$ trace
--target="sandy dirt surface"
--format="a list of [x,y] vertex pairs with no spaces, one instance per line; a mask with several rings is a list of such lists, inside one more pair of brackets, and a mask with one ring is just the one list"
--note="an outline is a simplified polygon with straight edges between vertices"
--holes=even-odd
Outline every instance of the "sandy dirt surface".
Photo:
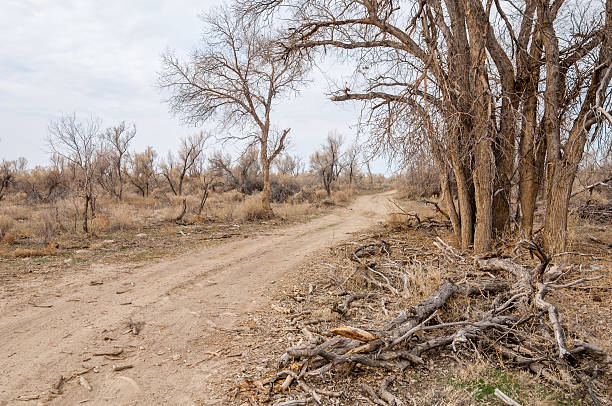
[[[229,331],[241,331],[249,314],[269,306],[270,298],[292,280],[300,265],[319,252],[384,219],[389,208],[388,193],[358,197],[350,207],[337,209],[332,213],[309,222],[200,250],[174,260],[145,265],[117,264],[113,266],[93,264],[86,272],[64,273],[43,283],[28,284],[27,279],[0,304],[0,405],[41,403],[59,405],[134,405],[147,404],[200,405],[224,404],[224,394],[218,383],[232,378],[240,351],[233,343],[214,339]],[[130,321],[138,327],[139,335],[130,333]],[[69,379],[59,386],[60,376]],[[133,367],[119,371],[112,369],[126,366]],[[18,397],[35,399],[28,401],[18,401]]]

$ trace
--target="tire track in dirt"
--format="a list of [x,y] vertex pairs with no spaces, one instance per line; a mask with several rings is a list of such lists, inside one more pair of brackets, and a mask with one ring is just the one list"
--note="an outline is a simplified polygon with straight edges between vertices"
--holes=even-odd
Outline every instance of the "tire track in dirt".
[[[0,405],[14,404],[17,396],[44,393],[56,382],[60,375],[69,376],[85,367],[98,366],[99,372],[85,375],[93,389],[90,393],[74,379],[65,385],[63,394],[50,400],[50,404],[76,404],[87,398],[87,405],[146,404],[172,404],[177,405],[218,404],[221,394],[215,393],[215,381],[232,376],[227,361],[219,357],[200,362],[212,349],[201,344],[203,337],[214,337],[215,333],[232,329],[251,312],[266,305],[281,280],[289,280],[298,265],[317,252],[343,240],[350,234],[370,227],[384,218],[387,212],[387,194],[359,196],[350,207],[337,209],[332,213],[305,223],[251,238],[233,241],[200,250],[170,261],[164,261],[148,266],[92,266],[90,271],[74,275],[49,289],[39,285],[33,293],[50,308],[24,307],[22,298],[9,298],[0,319]],[[124,348],[125,360],[91,356],[92,352],[115,347]],[[125,334],[127,323],[131,320],[145,323],[141,335]],[[112,371],[112,364],[134,364],[132,369],[116,373]],[[105,281],[102,285],[89,285],[93,279]],[[40,399],[23,404],[45,401],[44,395]]]

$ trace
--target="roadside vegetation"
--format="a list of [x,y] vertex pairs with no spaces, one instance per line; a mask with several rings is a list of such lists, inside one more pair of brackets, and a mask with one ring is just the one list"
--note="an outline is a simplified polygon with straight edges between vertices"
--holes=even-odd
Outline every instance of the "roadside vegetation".
[[[56,150],[48,167],[28,168],[25,160],[3,161],[0,167],[3,188],[0,194],[0,261],[10,268],[22,266],[20,259],[31,258],[39,264],[86,262],[98,257],[117,260],[117,255],[137,260],[187,251],[201,244],[242,237],[267,228],[303,221],[326,212],[335,206],[349,204],[357,194],[389,187],[388,181],[381,175],[364,175],[351,159],[350,165],[346,163],[344,150],[329,162],[310,168],[298,157],[283,153],[275,161],[270,178],[272,215],[260,204],[263,184],[257,149],[249,148],[237,158],[207,149],[207,137],[201,133],[181,140],[178,150],[161,159],[151,147],[142,152],[130,151],[130,144],[135,135],[135,128],[124,123],[103,131],[97,128],[97,121],[79,122],[75,116],[65,116],[59,119],[58,131],[64,131],[69,137],[62,147],[54,140]],[[321,165],[334,165],[336,172],[331,181],[322,175]],[[76,158],[85,147],[90,148],[89,157],[79,162]],[[90,130],[89,139],[85,144],[78,135]],[[322,146],[317,156],[326,157],[328,144]]]

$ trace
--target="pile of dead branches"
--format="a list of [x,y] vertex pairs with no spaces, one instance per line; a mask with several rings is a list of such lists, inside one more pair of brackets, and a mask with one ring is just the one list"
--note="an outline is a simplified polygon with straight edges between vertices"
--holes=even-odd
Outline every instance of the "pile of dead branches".
[[[607,374],[612,362],[599,346],[577,340],[568,341],[568,336],[559,320],[559,309],[546,298],[551,291],[571,288],[600,279],[599,276],[567,280],[567,273],[550,264],[550,258],[532,241],[522,241],[514,245],[516,251],[524,248],[540,261],[534,266],[523,265],[508,257],[478,257],[469,260],[438,238],[435,243],[438,264],[450,269],[436,289],[423,300],[412,306],[407,306],[388,322],[378,327],[344,324],[341,318],[336,326],[322,331],[315,331],[308,324],[301,328],[302,343],[286,350],[280,360],[281,369],[260,388],[276,405],[325,404],[338,404],[343,392],[324,388],[312,383],[340,368],[346,371],[367,367],[389,371],[377,389],[362,383],[362,394],[376,405],[402,405],[405,401],[388,390],[396,373],[425,363],[427,357],[436,357],[445,352],[454,357],[458,354],[473,353],[496,360],[503,358],[507,366],[526,369],[551,383],[575,390],[580,386],[595,405],[605,404]],[[415,255],[391,255],[391,251],[398,248],[398,241],[377,240],[361,245],[349,255],[356,267],[336,285],[343,290],[348,281],[358,279],[369,287],[370,293],[343,292],[344,299],[332,309],[343,317],[354,302],[377,297],[386,313],[385,300],[401,302],[410,290],[409,268],[424,265]],[[468,303],[460,314],[447,311],[450,302],[457,304],[459,298]],[[295,389],[289,401],[283,392],[293,385]],[[504,393],[495,394],[503,400]],[[505,402],[513,402],[506,396]]]
[[609,224],[612,220],[612,204],[590,204],[579,207],[577,211],[580,218],[592,221],[601,224]]

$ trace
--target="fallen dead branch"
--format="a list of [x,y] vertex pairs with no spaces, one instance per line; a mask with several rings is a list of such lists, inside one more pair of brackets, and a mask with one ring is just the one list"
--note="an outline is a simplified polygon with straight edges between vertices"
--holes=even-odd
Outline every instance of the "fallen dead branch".
[[[274,387],[278,396],[294,386],[299,396],[297,400],[283,400],[280,404],[306,404],[294,402],[312,402],[325,405],[325,397],[340,396],[337,391],[321,388],[313,383],[348,374],[359,367],[384,371],[379,386],[361,382],[358,389],[372,404],[404,406],[407,402],[390,389],[396,372],[425,365],[427,360],[446,353],[456,358],[462,354],[475,354],[480,358],[503,359],[511,366],[528,370],[552,384],[572,390],[582,386],[596,405],[600,403],[601,387],[590,383],[592,374],[609,369],[610,358],[602,349],[593,344],[568,338],[559,306],[546,296],[552,291],[569,288],[601,279],[601,276],[579,278],[567,281],[569,273],[553,269],[547,273],[550,257],[531,241],[521,241],[511,246],[526,249],[539,263],[529,266],[501,257],[476,258],[472,263],[439,238],[433,242],[437,250],[413,250],[409,247],[402,247],[402,254],[394,258],[391,251],[402,241],[392,239],[394,245],[379,239],[361,244],[346,255],[358,265],[338,287],[344,300],[333,305],[331,310],[340,315],[342,323],[334,323],[327,318],[308,318],[312,311],[300,311],[287,316],[294,325],[315,326],[292,329],[302,333],[300,342],[286,350],[280,358],[281,371],[273,378],[279,383],[271,386],[270,398],[274,400]],[[431,258],[429,263],[443,263],[451,267],[446,276],[426,297],[412,305],[401,305],[411,298],[410,270],[426,268],[425,256]],[[399,304],[400,310],[388,323],[372,325],[370,318],[353,320],[352,315],[360,309],[376,309],[390,315],[389,303]],[[499,390],[494,393],[504,404],[517,405],[516,401]],[[367,286],[367,291],[346,291],[350,279],[355,286]],[[405,261],[407,250],[421,253]],[[358,307],[351,309],[351,304],[360,300]],[[292,367],[299,364],[299,372]]]

